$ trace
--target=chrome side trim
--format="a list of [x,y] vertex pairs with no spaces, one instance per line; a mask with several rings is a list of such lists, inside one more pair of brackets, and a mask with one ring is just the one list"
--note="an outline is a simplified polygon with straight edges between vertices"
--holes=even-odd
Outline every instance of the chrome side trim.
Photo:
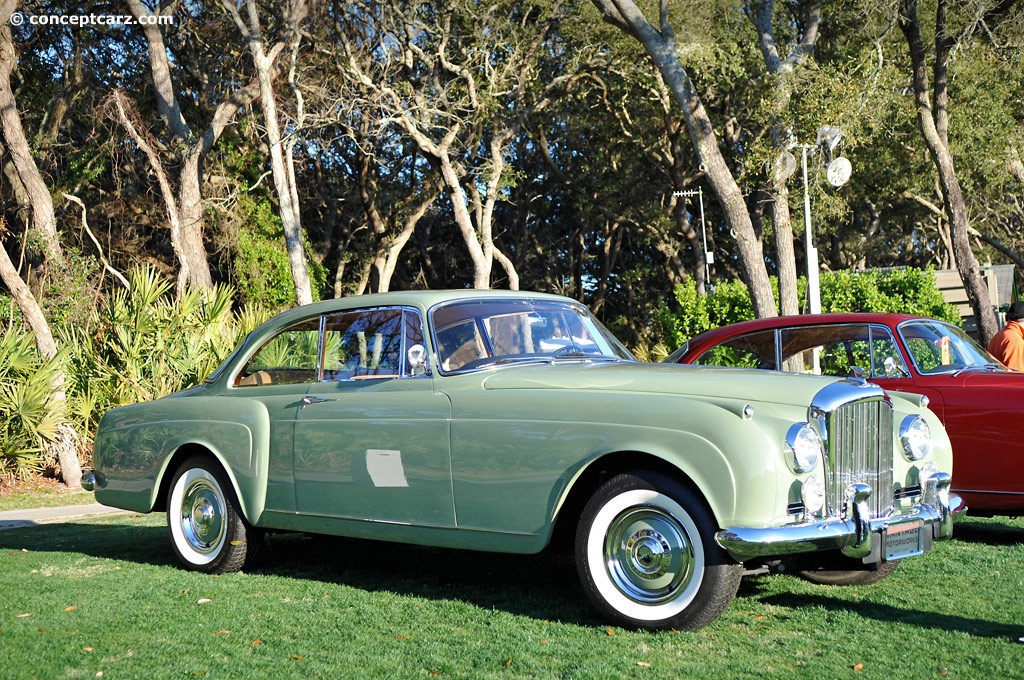
[[968,493],[980,495],[1011,496],[1024,496],[1024,492],[1014,491],[986,490],[962,488],[957,488],[952,490],[958,493]]

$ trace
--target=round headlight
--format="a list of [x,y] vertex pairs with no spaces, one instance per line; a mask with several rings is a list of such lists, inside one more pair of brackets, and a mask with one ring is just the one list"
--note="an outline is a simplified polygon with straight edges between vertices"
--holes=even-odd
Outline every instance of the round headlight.
[[931,436],[930,429],[924,419],[916,415],[905,416],[900,426],[899,435],[905,457],[910,461],[917,461],[926,457],[931,451]]
[[786,441],[792,457],[791,464],[796,473],[805,473],[815,469],[821,458],[823,448],[821,438],[809,423],[796,423],[789,428],[786,437]]
[[812,475],[805,480],[801,489],[801,498],[804,504],[806,511],[811,515],[818,515],[825,504],[825,490],[823,482],[818,475]]
[[929,479],[940,473],[938,469],[931,461],[923,465],[919,472],[919,482],[923,488]]

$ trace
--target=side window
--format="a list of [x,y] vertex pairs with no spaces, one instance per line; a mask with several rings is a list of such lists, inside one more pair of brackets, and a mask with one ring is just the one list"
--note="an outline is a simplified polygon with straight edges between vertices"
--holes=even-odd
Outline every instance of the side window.
[[273,384],[297,384],[317,381],[317,375],[319,340],[319,316],[295,324],[272,338],[255,353],[237,379],[235,385],[242,387]]
[[437,330],[438,351],[442,360],[442,369],[446,371],[456,370],[468,363],[488,356],[486,348],[475,319],[469,318]]
[[889,329],[881,326],[871,326],[871,348],[872,354],[871,377],[898,377],[909,376],[909,372]]
[[703,365],[755,368],[771,370],[776,370],[775,335],[774,329],[753,333],[726,341],[710,349],[698,357],[693,363]]
[[400,374],[403,338],[403,309],[379,308],[337,313],[325,317],[324,364],[323,380],[341,380],[375,378],[397,378]]
[[835,325],[803,326],[783,329],[780,333],[784,370],[791,372],[808,373],[840,377],[848,377],[855,374],[855,368],[868,372],[871,367],[871,346],[867,324],[837,324]]

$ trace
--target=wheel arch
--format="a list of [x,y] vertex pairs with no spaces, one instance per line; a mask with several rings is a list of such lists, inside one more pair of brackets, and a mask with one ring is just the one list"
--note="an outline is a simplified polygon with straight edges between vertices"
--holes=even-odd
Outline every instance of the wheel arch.
[[705,493],[694,480],[679,467],[664,459],[652,454],[638,451],[621,451],[607,454],[595,460],[579,473],[555,509],[553,530],[550,545],[556,549],[561,549],[572,545],[577,523],[588,500],[603,483],[619,474],[626,473],[642,474],[646,472],[663,475],[681,484],[697,498],[716,522],[720,521]]
[[210,447],[200,443],[192,442],[180,446],[167,460],[161,472],[153,509],[157,511],[167,511],[171,487],[176,472],[187,459],[198,456],[207,458],[216,466],[226,479],[231,488],[224,491],[232,493],[237,501],[243,517],[250,525],[255,526],[259,515],[262,511],[265,498],[265,485],[264,493],[260,493],[258,484],[254,484],[249,480],[244,484],[240,484],[240,480],[232,466],[218,453]]

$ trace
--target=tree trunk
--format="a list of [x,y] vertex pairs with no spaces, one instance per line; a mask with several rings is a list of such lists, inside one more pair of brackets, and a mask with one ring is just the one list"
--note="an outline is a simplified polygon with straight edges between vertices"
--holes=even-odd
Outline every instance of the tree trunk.
[[[257,8],[254,0],[246,0],[248,24],[242,19],[233,0],[223,0],[224,7],[232,17],[247,43],[255,66],[271,159],[271,168],[278,200],[279,215],[283,226],[290,270],[293,281],[297,304],[304,305],[312,302],[311,286],[303,243],[300,213],[293,167],[285,162],[285,153],[280,128],[272,80],[272,68],[274,61],[286,44],[282,42],[277,43],[267,52],[265,48]],[[305,3],[299,0],[287,4],[285,11],[288,30],[298,38],[298,23],[305,14]]]
[[[147,43],[150,67],[158,113],[174,139],[185,145],[179,173],[178,201],[176,206],[161,186],[168,215],[177,215],[177,224],[170,219],[172,245],[179,262],[176,292],[180,296],[186,285],[211,288],[213,284],[203,237],[202,174],[202,160],[207,139],[195,140],[183,116],[176,97],[169,59],[161,28],[151,20],[154,16],[140,0],[127,0],[128,6],[142,30]],[[149,160],[152,167],[161,166],[160,174],[167,178],[171,176],[155,154]]]
[[7,148],[21,182],[28,194],[31,204],[31,223],[26,227],[39,235],[48,266],[64,269],[65,259],[59,243],[52,197],[31,153],[10,81],[11,74],[17,62],[17,57],[10,28],[10,19],[18,4],[18,0],[0,0],[0,119]]
[[798,290],[798,277],[796,269],[795,244],[789,207],[789,192],[785,179],[777,178],[773,188],[773,195],[770,202],[777,260],[780,303],[780,314],[785,315],[794,315],[799,313],[800,309]]
[[[50,386],[52,391],[51,398],[60,421],[57,437],[46,445],[46,453],[58,460],[63,481],[70,488],[80,487],[82,474],[77,448],[77,437],[67,418],[68,413],[65,389],[65,373],[58,369]],[[36,344],[42,356],[52,360],[58,358],[57,346],[46,319],[33,294],[17,272],[4,247],[0,242],[0,277],[35,334]]]
[[939,0],[937,12],[936,42],[940,44],[937,48],[935,110],[929,101],[925,47],[921,36],[916,0],[901,0],[898,23],[907,40],[912,62],[914,91],[919,126],[937,171],[943,195],[944,205],[952,236],[956,264],[977,323],[979,339],[984,347],[999,328],[987,287],[969,242],[969,226],[964,198],[955,170],[953,158],[944,136],[946,132],[946,83],[945,0]]
[[[16,58],[8,22],[17,4],[16,0],[1,0],[0,5],[0,116],[6,141],[19,178],[27,193],[32,205],[32,228],[41,235],[48,263],[63,268],[65,262],[57,236],[52,197],[32,156],[10,84],[10,77]],[[18,273],[1,242],[0,244],[0,276],[34,333],[37,346],[42,356],[53,361],[57,359],[57,346],[43,312],[31,291]],[[67,410],[64,371],[58,369],[50,386],[55,409],[61,421],[56,439],[46,444],[46,452],[58,460],[64,482],[70,488],[80,487],[82,473],[78,455],[75,431],[67,421]]]
[[441,170],[452,204],[456,223],[469,253],[473,269],[473,289],[489,289],[493,258],[490,248],[492,244],[481,243],[481,239],[478,234],[468,208],[466,193],[461,184],[461,178],[457,173],[451,160],[446,153],[441,160]]
[[771,136],[776,158],[766,190],[768,195],[776,249],[781,313],[785,315],[798,314],[799,305],[794,239],[789,203],[788,178],[782,174],[781,156],[788,150],[790,141],[786,132],[789,126],[784,119],[792,94],[791,80],[797,68],[812,54],[816,44],[821,7],[820,0],[810,3],[803,23],[806,30],[800,41],[785,59],[781,57],[773,28],[774,0],[760,0],[751,4],[748,17],[758,32],[760,49],[768,72],[771,77],[774,111]]
[[389,292],[390,284],[396,269],[401,252],[412,236],[419,221],[440,194],[440,187],[435,185],[412,211],[407,218],[400,232],[392,237],[383,240],[378,245],[378,250],[375,264],[378,274],[378,292]]
[[761,243],[754,231],[752,221],[742,194],[718,147],[718,141],[709,117],[687,73],[681,64],[671,28],[668,24],[667,0],[662,0],[660,30],[654,28],[631,0],[592,0],[606,20],[639,40],[668,84],[681,108],[695,150],[733,233],[743,267],[743,277],[748,287],[755,315],[759,318],[777,316],[777,308],[767,271]]

